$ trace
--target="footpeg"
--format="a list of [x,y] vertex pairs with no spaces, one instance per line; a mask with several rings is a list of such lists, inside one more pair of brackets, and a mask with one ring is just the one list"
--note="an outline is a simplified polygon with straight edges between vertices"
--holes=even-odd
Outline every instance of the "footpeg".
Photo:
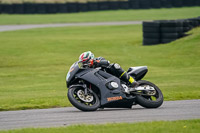
[[127,85],[123,84],[122,85],[122,86],[124,90],[124,91],[126,94],[130,94],[130,91]]

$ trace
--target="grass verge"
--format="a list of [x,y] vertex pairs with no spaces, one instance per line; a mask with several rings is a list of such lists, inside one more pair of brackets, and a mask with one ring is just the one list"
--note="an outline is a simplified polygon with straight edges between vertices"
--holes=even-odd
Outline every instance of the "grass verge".
[[179,19],[195,17],[199,16],[200,8],[198,7],[184,7],[182,8],[172,8],[154,9],[150,9],[130,10],[121,10],[109,11],[89,12],[76,13],[60,14],[45,14],[25,15],[18,15],[14,14],[10,15],[6,14],[1,14],[0,17],[0,25],[19,24],[34,24],[55,23],[60,23],[81,22],[90,22],[111,21],[125,21],[146,20],[154,20],[165,19],[163,20],[170,19]]
[[111,61],[119,63],[124,69],[128,69],[131,66],[141,66],[146,65],[149,67],[149,71],[145,79],[157,84],[161,89],[163,91],[165,100],[200,99],[200,81],[200,60],[199,62],[200,54],[200,28],[197,28],[191,31],[192,35],[164,45],[146,46],[142,46],[142,25],[128,25],[126,26],[108,26],[86,27],[71,27],[35,29],[0,33],[0,110],[12,110],[36,108],[43,108],[56,107],[71,106],[66,95],[67,91],[65,83],[65,77],[68,70],[72,63],[78,60],[79,55],[84,51],[91,50],[97,57],[102,56]]
[[190,120],[170,121],[160,121],[150,122],[130,123],[111,124],[95,125],[78,125],[65,127],[53,128],[34,128],[20,129],[4,131],[0,131],[0,133],[22,133],[20,132],[27,133],[39,133],[37,132],[44,133],[67,133],[65,132],[78,133],[86,132],[93,133],[114,133],[118,132],[122,133],[133,132],[142,133],[146,132],[151,133],[167,133],[171,132],[180,133],[199,133],[200,127],[200,120],[198,119],[194,120]]

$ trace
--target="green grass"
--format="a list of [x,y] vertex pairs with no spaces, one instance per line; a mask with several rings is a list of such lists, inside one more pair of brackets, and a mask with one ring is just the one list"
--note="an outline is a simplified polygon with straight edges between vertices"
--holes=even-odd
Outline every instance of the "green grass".
[[199,133],[200,129],[200,120],[198,119],[196,120],[191,120],[171,121],[164,121],[150,122],[130,123],[111,124],[93,125],[77,125],[65,127],[53,128],[35,128],[19,129],[4,131],[0,131],[0,133],[39,133],[67,133],[81,133],[85,132],[92,133],[126,133],[130,132],[139,133],[173,133]]
[[111,61],[119,63],[124,69],[128,69],[131,66],[141,66],[146,65],[149,67],[149,71],[145,79],[157,84],[161,89],[163,91],[165,100],[199,99],[200,99],[200,47],[200,27],[191,31],[192,35],[168,44],[151,46],[142,46],[142,25],[128,25],[126,26],[108,26],[86,27],[73,27],[51,28],[46,28],[27,30],[0,33],[0,110],[12,110],[36,108],[43,108],[56,107],[71,106],[66,96],[67,92],[65,81],[65,77],[68,70],[72,63],[76,61],[81,53],[90,49],[96,56],[102,56]]
[[195,17],[199,16],[200,8],[200,7],[185,7],[183,8],[170,8],[156,9],[136,10],[121,10],[109,11],[89,12],[78,13],[58,14],[49,14],[43,15],[45,14],[25,15],[12,15],[4,14],[0,15],[0,25],[19,24],[35,24],[54,23],[58,23],[79,22],[89,22],[110,21],[125,21],[146,20],[154,20],[165,19],[163,20],[170,19],[179,19]]

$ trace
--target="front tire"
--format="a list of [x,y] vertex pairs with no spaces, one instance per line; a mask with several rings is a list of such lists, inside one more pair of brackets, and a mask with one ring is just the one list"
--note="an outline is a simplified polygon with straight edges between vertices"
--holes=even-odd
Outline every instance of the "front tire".
[[161,106],[163,102],[163,95],[160,89],[154,84],[148,81],[142,80],[137,82],[139,83],[139,86],[145,85],[148,85],[152,87],[156,90],[156,94],[153,96],[149,96],[137,95],[136,98],[137,103],[142,106],[146,108],[157,108]]
[[88,95],[91,96],[92,96],[92,101],[88,102],[82,100],[84,99],[79,97],[81,96],[78,96],[78,92],[79,93],[82,91],[84,91],[84,89],[80,87],[75,87],[68,89],[68,98],[72,105],[79,109],[79,110],[86,111],[96,111],[100,105],[100,102],[98,97],[96,93],[94,92]]

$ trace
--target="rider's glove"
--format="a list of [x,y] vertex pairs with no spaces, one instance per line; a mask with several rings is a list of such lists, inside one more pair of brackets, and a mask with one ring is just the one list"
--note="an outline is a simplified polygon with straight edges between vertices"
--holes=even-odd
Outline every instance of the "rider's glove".
[[89,59],[89,67],[92,67],[94,65],[95,61],[96,60],[91,59],[90,61]]

